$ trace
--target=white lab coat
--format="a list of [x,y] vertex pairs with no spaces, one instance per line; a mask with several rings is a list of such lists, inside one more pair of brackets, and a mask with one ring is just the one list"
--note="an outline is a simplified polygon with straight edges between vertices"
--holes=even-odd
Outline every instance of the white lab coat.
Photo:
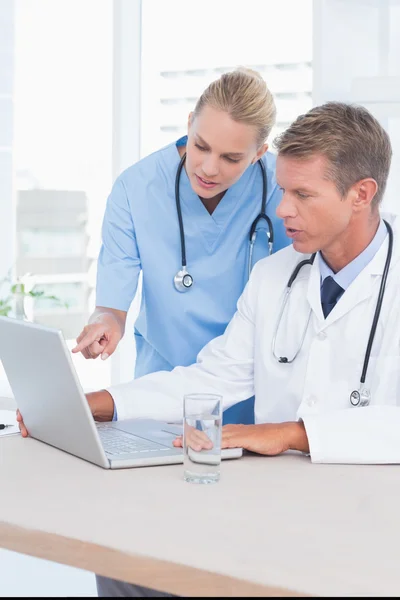
[[369,363],[366,385],[371,391],[372,399],[369,407],[350,407],[349,396],[358,387],[388,247],[388,236],[373,259],[353,282],[325,320],[321,309],[319,260],[301,270],[294,284],[276,343],[276,354],[291,357],[298,347],[311,308],[311,317],[302,349],[293,364],[279,364],[272,354],[272,341],[287,282],[295,266],[306,257],[289,247],[259,262],[253,270],[250,280],[238,302],[237,311],[223,335],[211,341],[198,355],[197,363],[189,367],[177,367],[171,372],[154,373],[128,383],[108,388],[115,402],[119,418],[146,417],[171,420],[182,418],[183,395],[194,392],[212,392],[222,394],[225,408],[254,394],[256,423],[292,421],[303,418],[309,442],[312,462],[369,463],[400,462],[400,388],[400,242],[399,219],[391,215],[383,215],[392,225],[394,233],[393,254],[382,308]]

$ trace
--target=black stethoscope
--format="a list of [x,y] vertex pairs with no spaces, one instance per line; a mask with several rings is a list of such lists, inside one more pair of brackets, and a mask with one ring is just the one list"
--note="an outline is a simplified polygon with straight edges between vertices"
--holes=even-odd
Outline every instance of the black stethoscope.
[[[175,198],[180,232],[181,252],[181,260],[182,266],[173,279],[175,287],[178,292],[186,292],[191,288],[194,282],[193,278],[187,270],[185,238],[181,207],[179,188],[181,172],[185,162],[186,156],[186,152],[182,157],[178,166],[175,181]],[[253,250],[257,235],[257,224],[262,220],[266,221],[268,228],[265,232],[268,240],[268,246],[269,254],[272,253],[274,238],[273,226],[271,220],[266,214],[267,190],[267,178],[265,166],[260,158],[257,162],[261,168],[263,186],[262,197],[261,210],[259,214],[254,220],[251,226],[249,234],[249,242],[250,248],[249,252],[248,275],[250,275],[252,264]]]
[[[366,406],[370,403],[371,395],[370,390],[364,387],[372,346],[376,331],[383,300],[387,278],[391,262],[393,245],[393,231],[389,223],[384,220],[385,225],[387,229],[389,239],[387,255],[379,291],[376,308],[366,349],[363,367],[360,382],[359,389],[351,392],[350,397],[350,402],[352,406]],[[310,258],[302,261],[296,266],[287,284],[281,310],[279,314],[272,342],[272,352],[274,357],[279,363],[286,364],[290,364],[295,360],[301,349],[305,338],[311,316],[311,308],[308,317],[307,322],[302,335],[299,347],[291,359],[276,354],[276,340],[283,315],[286,306],[292,289],[292,285],[296,279],[299,272],[306,265],[312,265],[316,256],[315,252]]]

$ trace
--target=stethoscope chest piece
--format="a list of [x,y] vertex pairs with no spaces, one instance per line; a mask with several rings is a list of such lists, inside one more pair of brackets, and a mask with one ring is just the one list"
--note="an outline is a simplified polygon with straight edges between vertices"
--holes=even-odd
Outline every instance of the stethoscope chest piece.
[[193,278],[184,267],[174,276],[174,284],[177,291],[182,292],[186,292],[192,287],[193,283]]
[[350,394],[350,402],[352,406],[356,407],[361,406],[361,407],[370,405],[371,396],[370,392],[367,388],[362,388],[361,391],[355,390]]

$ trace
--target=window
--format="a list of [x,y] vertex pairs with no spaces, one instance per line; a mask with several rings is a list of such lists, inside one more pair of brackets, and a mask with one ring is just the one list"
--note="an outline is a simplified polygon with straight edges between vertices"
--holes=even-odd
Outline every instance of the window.
[[[38,290],[58,297],[61,303],[39,298],[33,302],[33,317],[36,322],[60,328],[71,347],[94,307],[96,261],[100,245],[101,223],[107,197],[112,185],[112,129],[113,1],[100,0],[16,0],[14,16],[14,145],[15,222],[16,254],[13,266],[18,277],[32,272]],[[103,363],[101,370],[80,356],[74,358],[81,380],[86,387],[96,387],[109,383],[109,364]]]
[[223,73],[241,65],[255,69],[263,76],[275,97],[277,109],[277,122],[271,134],[270,141],[301,113],[312,107],[312,0],[282,0],[278,2],[267,0],[250,0],[245,3],[234,3],[228,0],[203,0],[200,11],[198,2],[194,0],[146,0],[143,4],[142,39],[143,48],[142,52],[143,62],[141,155],[145,155],[158,148],[175,140],[186,133],[188,113],[193,109],[200,94],[212,80],[216,79]]

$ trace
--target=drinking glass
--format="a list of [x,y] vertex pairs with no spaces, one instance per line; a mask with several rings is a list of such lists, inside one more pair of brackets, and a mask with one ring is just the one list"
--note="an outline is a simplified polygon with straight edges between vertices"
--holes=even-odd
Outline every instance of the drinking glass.
[[197,393],[184,396],[183,448],[184,454],[184,480],[191,483],[208,484],[218,482],[220,477],[222,419],[222,396],[213,394]]

